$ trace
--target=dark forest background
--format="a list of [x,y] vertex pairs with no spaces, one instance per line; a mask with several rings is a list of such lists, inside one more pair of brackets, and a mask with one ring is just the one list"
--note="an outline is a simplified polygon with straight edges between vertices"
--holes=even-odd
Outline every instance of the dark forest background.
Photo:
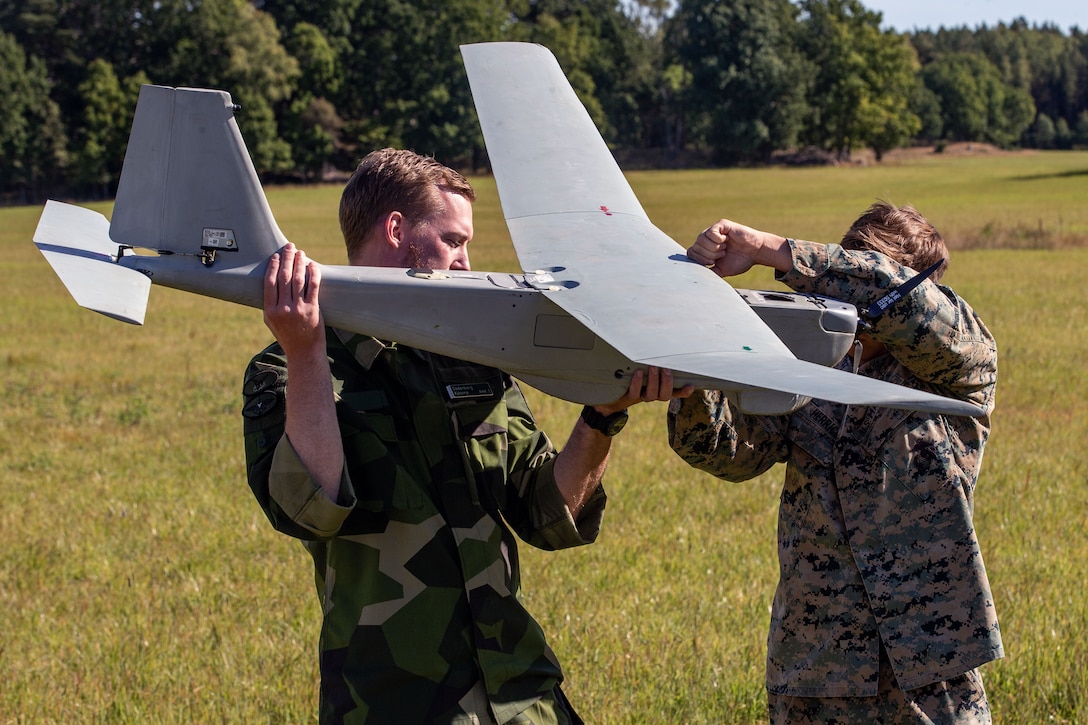
[[1007,148],[1067,148],[1088,144],[1088,35],[1025,22],[901,33],[881,29],[882,15],[853,0],[413,0],[0,0],[0,195],[9,202],[36,202],[49,193],[108,198],[116,188],[138,90],[143,83],[225,89],[242,108],[238,120],[255,164],[264,181],[314,181],[352,168],[362,154],[381,146],[407,147],[470,171],[486,169],[486,158],[458,48],[459,44],[507,39],[540,43],[551,49],[616,155],[660,166],[758,164],[785,157],[833,161],[867,148],[877,157],[897,147],[967,141]]

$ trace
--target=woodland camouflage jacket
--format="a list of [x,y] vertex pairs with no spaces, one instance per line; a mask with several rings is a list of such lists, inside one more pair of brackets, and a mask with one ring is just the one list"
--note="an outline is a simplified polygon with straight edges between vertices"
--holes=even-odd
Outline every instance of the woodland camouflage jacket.
[[[947,679],[1004,655],[994,605],[972,519],[974,494],[994,403],[998,359],[994,340],[972,309],[950,289],[927,280],[874,320],[869,333],[890,351],[861,365],[860,374],[979,404],[987,414],[976,419],[871,407],[852,407],[816,400],[788,416],[749,416],[734,409],[721,392],[708,391],[671,404],[668,420],[671,447],[690,464],[729,481],[747,480],[782,462],[787,463],[779,510],[778,535],[780,579],[772,607],[768,647],[767,688],[774,693],[814,697],[875,696],[880,642],[885,647],[901,689],[910,689]],[[798,292],[816,293],[851,302],[862,311],[915,274],[879,253],[847,251],[838,246],[790,240],[795,268],[776,277]]]
[[251,362],[244,380],[245,443],[250,486],[274,527],[302,540],[313,559],[323,618],[321,633],[321,722],[471,723],[465,713],[469,690],[483,682],[496,720],[506,722],[562,679],[561,669],[540,628],[518,600],[520,584],[516,544],[506,524],[528,543],[548,550],[581,545],[596,539],[606,501],[600,487],[575,523],[557,489],[551,468],[557,451],[536,424],[517,385],[501,371],[329,329],[328,346],[346,462],[338,501],[331,501],[311,479],[284,435],[284,392],[287,376],[282,350],[274,344]]

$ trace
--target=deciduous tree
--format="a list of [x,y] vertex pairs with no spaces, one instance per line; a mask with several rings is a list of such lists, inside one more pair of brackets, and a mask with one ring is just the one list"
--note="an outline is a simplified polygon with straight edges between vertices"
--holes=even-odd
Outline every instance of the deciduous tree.
[[805,108],[803,96],[804,62],[797,52],[794,32],[796,8],[785,0],[681,0],[666,45],[674,50],[677,61],[690,72],[691,82],[683,95],[689,140],[700,141],[713,150],[718,160],[727,163],[768,158],[773,151],[793,147],[799,133]]
[[945,135],[948,140],[983,141],[1006,147],[1018,142],[1022,134],[1031,124],[1035,115],[1034,103],[1027,91],[1011,87],[1003,82],[995,66],[979,53],[949,53],[940,56],[922,70],[925,85],[940,99]]
[[51,88],[44,62],[33,56],[28,56],[13,36],[0,31],[0,100],[0,169],[0,191],[17,191],[34,194],[55,177],[67,162],[66,140],[57,104],[50,97]]
[[807,99],[812,112],[803,137],[809,142],[844,157],[852,150],[870,146],[880,158],[883,152],[907,143],[922,127],[921,119],[911,110],[910,101],[916,94],[918,61],[906,38],[892,31],[881,31],[882,14],[867,9],[857,0],[803,0],[801,46],[813,71]]
[[97,194],[108,196],[114,191],[113,186],[120,174],[140,85],[150,82],[142,71],[122,82],[118,79],[112,66],[102,59],[96,59],[89,64],[85,81],[79,85],[79,95],[83,99],[81,121],[75,143],[74,178]]

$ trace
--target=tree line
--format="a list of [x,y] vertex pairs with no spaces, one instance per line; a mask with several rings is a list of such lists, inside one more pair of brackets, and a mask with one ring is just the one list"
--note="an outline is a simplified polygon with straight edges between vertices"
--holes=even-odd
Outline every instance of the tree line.
[[486,157],[458,47],[471,42],[514,40],[541,43],[553,52],[608,143],[618,151],[653,152],[660,163],[672,163],[690,151],[715,164],[763,163],[782,153],[806,149],[841,158],[866,147],[879,155],[904,145],[975,141],[1006,147],[1068,148],[1088,142],[1088,36],[1025,22],[904,33],[881,29],[882,16],[856,0],[281,0],[0,0],[0,192],[10,199],[34,201],[51,192],[109,197],[116,187],[139,86],[146,84],[226,89],[240,106],[239,125],[262,178],[320,179],[331,170],[349,170],[364,152],[387,145],[414,149],[465,169],[486,169]]

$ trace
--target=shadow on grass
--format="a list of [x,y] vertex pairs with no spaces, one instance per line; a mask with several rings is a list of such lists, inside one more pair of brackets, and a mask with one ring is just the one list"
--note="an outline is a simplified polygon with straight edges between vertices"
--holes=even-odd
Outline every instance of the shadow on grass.
[[1088,176],[1088,168],[1081,170],[1073,170],[1047,174],[1026,175],[1026,176],[1014,177],[1010,180],[1019,181],[1034,181],[1050,179],[1068,178]]

